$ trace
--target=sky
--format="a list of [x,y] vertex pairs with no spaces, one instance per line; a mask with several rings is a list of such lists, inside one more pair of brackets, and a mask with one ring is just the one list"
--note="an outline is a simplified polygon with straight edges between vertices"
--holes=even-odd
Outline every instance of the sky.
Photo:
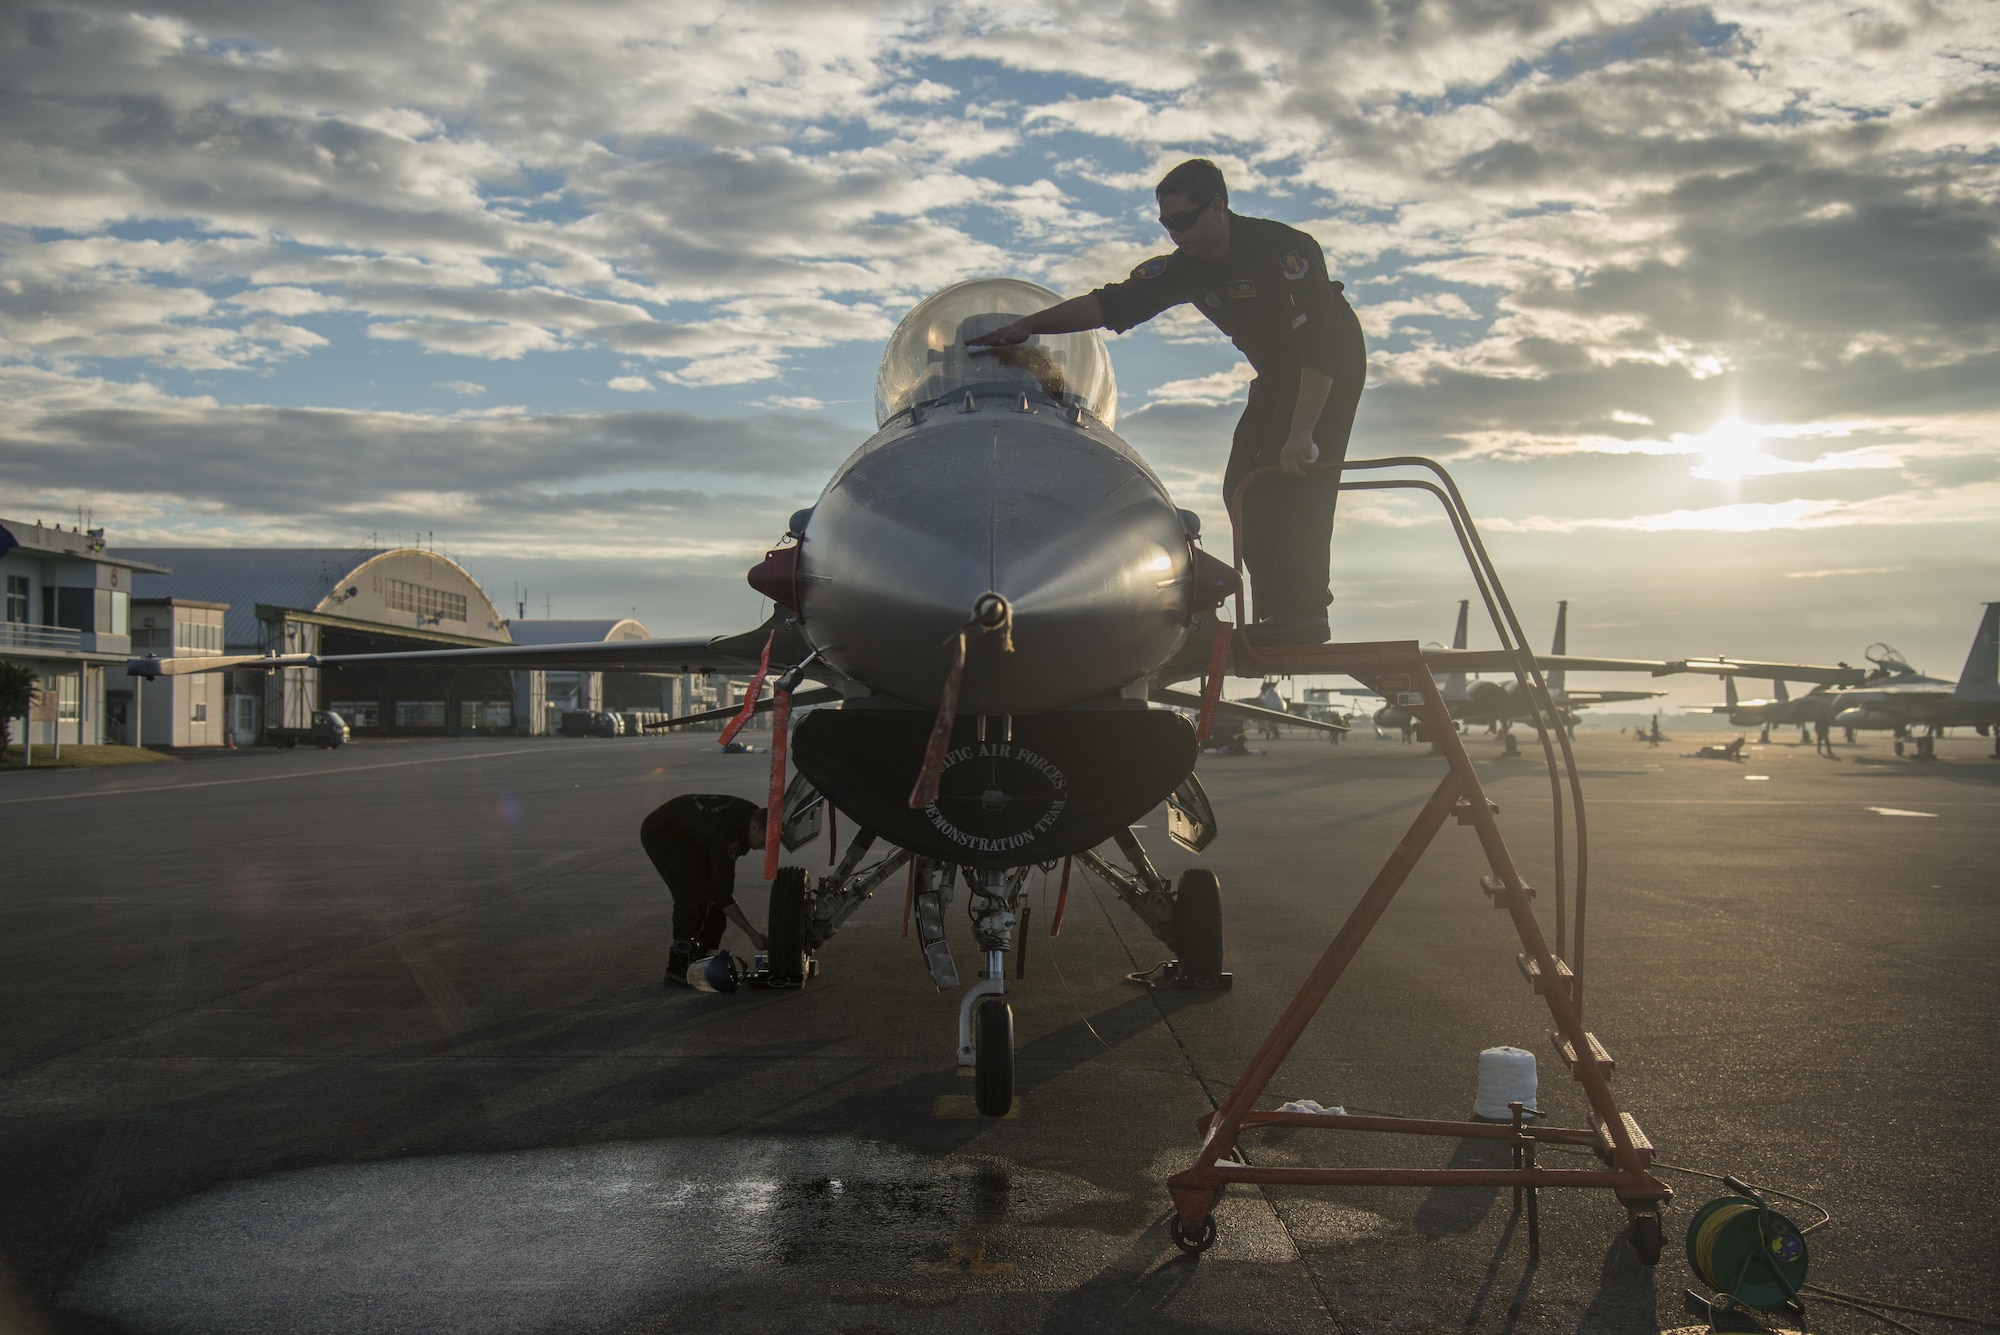
[[[149,7],[34,1],[0,8],[0,515],[102,525],[119,545],[349,546],[419,540],[461,560],[500,602],[562,617],[637,615],[657,635],[747,628],[765,609],[742,575],[869,431],[880,347],[905,310],[945,283],[998,273],[1079,294],[1166,250],[1150,188],[1178,160],[1207,155],[1228,173],[1234,210],[1310,231],[1364,323],[1371,363],[1350,457],[1427,454],[1453,470],[1535,643],[1566,598],[1574,653],[1847,660],[1886,640],[1927,671],[1956,676],[1984,601],[2000,594],[2000,12],[1987,0],[1668,5],[1604,0],[1274,0],[1270,3],[738,4],[495,0],[186,0]],[[1122,433],[1221,542],[1220,472],[1248,376],[1239,354],[1186,307],[1110,341]],[[1345,497],[1332,554],[1336,638],[1443,640],[1470,584],[1447,529],[1421,496]]]

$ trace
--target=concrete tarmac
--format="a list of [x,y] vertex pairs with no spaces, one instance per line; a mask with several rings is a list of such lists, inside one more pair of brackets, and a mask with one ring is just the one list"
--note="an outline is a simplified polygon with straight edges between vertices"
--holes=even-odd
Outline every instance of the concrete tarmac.
[[[824,972],[801,993],[663,991],[668,902],[635,838],[650,807],[682,791],[764,792],[767,756],[720,756],[710,733],[657,739],[368,741],[337,753],[246,751],[151,768],[0,777],[0,1257],[0,1329],[97,1332],[1200,1331],[1654,1332],[1688,1327],[1683,1229],[1726,1171],[1810,1200],[1778,1205],[1811,1233],[1812,1282],[1889,1301],[2000,1318],[1999,1232],[1983,1195],[1996,1176],[2000,766],[1985,739],[1948,740],[1932,765],[1894,758],[1879,737],[1822,759],[1807,745],[1750,746],[1743,764],[1688,759],[1698,742],[1580,736],[1591,837],[1586,1021],[1619,1060],[1613,1090],[1675,1168],[1663,1262],[1639,1266],[1609,1191],[1544,1191],[1539,1266],[1505,1192],[1460,1189],[1232,1190],[1218,1209],[1219,1243],[1195,1262],[1168,1241],[1165,1178],[1191,1161],[1194,1119],[1224,1093],[1439,777],[1443,763],[1397,742],[1284,737],[1259,756],[1202,759],[1224,833],[1200,860],[1222,878],[1231,992],[1158,991],[1126,980],[1169,954],[1104,888],[1077,876],[1060,938],[1049,939],[1055,881],[1036,887],[1026,981],[1011,986],[1019,1054],[1017,1115],[983,1121],[952,1061],[957,1007],[924,974],[895,879],[820,953]],[[1272,1086],[1269,1097],[1428,1117],[1469,1116],[1480,1049],[1510,1043],[1538,1054],[1542,1105],[1560,1125],[1581,1125],[1584,1101],[1547,1041],[1548,1014],[1518,974],[1509,920],[1487,907],[1472,833],[1448,825]],[[1547,780],[1538,762],[1470,743],[1546,922],[1553,911]],[[1305,1132],[1246,1136],[1252,1162],[1419,1166],[1494,1162],[1480,1143]],[[1816,1303],[1813,1330],[1890,1330],[1876,1318]],[[1163,870],[1189,866],[1156,812],[1142,833]],[[765,892],[753,857],[739,865],[740,899],[760,919]],[[962,975],[977,967],[960,902],[949,915]],[[796,858],[824,868],[824,839]]]

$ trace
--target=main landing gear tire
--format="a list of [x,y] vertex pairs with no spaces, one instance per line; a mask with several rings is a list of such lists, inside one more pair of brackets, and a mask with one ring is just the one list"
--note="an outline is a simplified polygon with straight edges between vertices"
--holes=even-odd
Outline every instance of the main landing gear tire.
[[1010,1004],[997,997],[980,1002],[974,1013],[976,1107],[982,1116],[1003,1118],[1012,1107],[1014,1081],[1013,1018]]
[[1662,1254],[1663,1246],[1663,1230],[1660,1218],[1657,1214],[1643,1214],[1635,1217],[1632,1221],[1629,1233],[1631,1243],[1641,1264],[1647,1267],[1656,1266]]
[[1217,1228],[1213,1215],[1209,1214],[1196,1226],[1185,1226],[1177,1215],[1170,1223],[1170,1236],[1183,1253],[1192,1256],[1197,1256],[1211,1248],[1217,1239]]
[[1184,977],[1192,980],[1196,986],[1211,987],[1219,983],[1223,964],[1222,913],[1217,875],[1205,869],[1195,868],[1184,872],[1179,882],[1174,921],[1175,944]]
[[784,867],[779,870],[771,888],[767,923],[769,983],[774,987],[804,987],[807,975],[805,940],[807,873],[802,867]]

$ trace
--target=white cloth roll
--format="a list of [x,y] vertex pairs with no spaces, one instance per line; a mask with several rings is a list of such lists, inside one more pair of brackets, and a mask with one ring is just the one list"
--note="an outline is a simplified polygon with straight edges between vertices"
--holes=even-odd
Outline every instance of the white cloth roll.
[[1485,1050],[1479,1055],[1477,1089],[1473,1111],[1477,1117],[1504,1121],[1511,1117],[1509,1102],[1519,1101],[1532,1111],[1536,1106],[1537,1077],[1535,1056],[1530,1052],[1515,1047],[1501,1046]]

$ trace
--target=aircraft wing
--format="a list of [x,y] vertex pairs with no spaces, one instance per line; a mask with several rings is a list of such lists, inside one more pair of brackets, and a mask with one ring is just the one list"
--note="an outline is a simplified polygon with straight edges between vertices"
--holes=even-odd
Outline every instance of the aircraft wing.
[[[1344,732],[1350,730],[1346,726],[1250,704],[1219,699],[1216,703],[1217,711],[1248,719],[1303,726],[1329,732]],[[1154,686],[1149,693],[1151,699],[1186,709],[1200,710],[1204,704],[1201,695],[1158,686]]]
[[1855,686],[1863,684],[1867,676],[1865,670],[1842,664],[1832,666],[1760,662],[1720,658],[1681,660],[1667,665],[1662,674],[1684,672],[1723,676],[1740,676],[1838,686]]
[[245,666],[265,669],[334,668],[349,665],[410,665],[476,669],[640,672],[668,674],[713,672],[754,673],[766,642],[772,643],[770,664],[776,670],[803,661],[810,651],[796,627],[775,617],[752,631],[700,639],[653,639],[550,645],[482,647],[339,655],[304,654],[158,658],[150,655],[128,659],[127,674],[146,678],[214,672]]
[[[1580,707],[1641,700],[1665,696],[1665,691],[1600,691],[1565,689],[1562,693],[1563,698],[1557,703],[1576,707]],[[1728,707],[1724,706],[1722,711],[1727,712]]]

